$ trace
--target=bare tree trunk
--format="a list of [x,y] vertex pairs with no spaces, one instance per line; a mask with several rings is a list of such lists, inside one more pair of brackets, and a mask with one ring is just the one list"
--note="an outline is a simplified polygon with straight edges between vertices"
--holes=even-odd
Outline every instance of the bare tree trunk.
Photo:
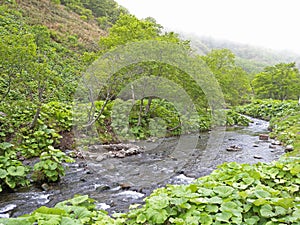
[[138,121],[137,126],[141,126],[142,118],[143,108],[143,104],[144,102],[142,98],[140,101],[140,107]]
[[108,95],[106,99],[105,99],[104,103],[101,108],[97,116],[98,117],[96,117],[87,124],[86,123],[85,127],[91,127],[100,117],[103,113],[105,108],[108,103],[110,99]]
[[43,95],[45,88],[45,86],[42,87],[41,84],[40,80],[38,83],[38,104],[37,104],[38,106],[34,117],[31,123],[30,127],[31,129],[35,128],[35,127],[37,123],[37,121],[40,115],[42,104],[43,106]]
[[132,100],[132,105],[136,104],[135,103],[135,94],[133,85],[131,84]]
[[31,122],[30,129],[33,129],[36,125],[38,119],[41,111],[41,106],[38,106],[38,107],[35,114],[33,121]]
[[150,96],[148,99],[148,102],[145,110],[145,114],[148,114],[150,110],[152,101],[153,99],[154,98]]

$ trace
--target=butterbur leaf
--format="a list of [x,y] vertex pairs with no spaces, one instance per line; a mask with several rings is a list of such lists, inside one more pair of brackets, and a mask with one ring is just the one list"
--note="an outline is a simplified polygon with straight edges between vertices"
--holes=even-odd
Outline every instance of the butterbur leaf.
[[218,212],[219,208],[217,205],[207,205],[206,207],[206,211],[210,213],[214,213]]
[[143,214],[139,214],[136,220],[137,223],[142,223],[142,224],[146,222],[147,219],[145,215]]
[[62,217],[61,221],[61,225],[82,225],[82,223],[77,220],[67,217]]
[[271,194],[269,192],[262,190],[256,190],[254,193],[257,198],[267,198],[271,197]]
[[286,209],[290,208],[294,206],[294,199],[292,198],[280,198],[275,200],[274,199],[273,204],[274,204],[278,206],[280,206]]
[[18,167],[14,166],[9,166],[11,167],[8,167],[7,171],[9,175],[14,176],[24,176],[25,174],[25,167],[21,166],[16,166]]
[[169,201],[168,198],[167,198],[163,196],[155,196],[153,197],[148,200],[150,207],[152,207],[154,209],[161,209],[165,208],[169,205]]
[[221,204],[223,202],[222,198],[215,196],[209,199],[208,200],[209,203],[212,204]]
[[246,224],[249,225],[253,225],[257,224],[257,222],[261,219],[257,216],[253,216],[250,218],[245,219]]
[[300,165],[298,164],[295,165],[295,166],[291,168],[290,172],[292,175],[296,175],[300,173]]
[[256,206],[259,206],[269,203],[266,199],[260,198],[256,200],[252,203]]
[[80,205],[80,204],[85,202],[89,199],[88,195],[84,195],[82,196],[78,196],[71,199],[70,202],[72,205]]
[[220,196],[224,198],[225,197],[227,197],[233,193],[234,189],[234,188],[227,186],[219,186],[214,188],[213,187],[213,191]]
[[232,216],[232,214],[228,212],[223,212],[221,213],[217,213],[216,216],[216,220],[218,221],[225,222],[229,223],[229,220]]
[[61,215],[66,215],[66,212],[64,210],[57,208],[50,208],[43,206],[34,211],[36,213],[46,214]]
[[231,211],[234,209],[237,209],[238,207],[238,205],[236,203],[232,202],[224,202],[226,203],[222,203],[221,206],[221,210],[224,211],[230,212]]
[[0,217],[0,225],[3,225],[1,224],[6,225],[30,225],[34,224],[30,221],[30,218],[17,218],[1,219]]
[[275,213],[273,213],[272,208],[272,206],[268,205],[263,205],[260,210],[260,212],[261,216],[267,218],[271,218],[275,216]]
[[0,169],[0,179],[2,179],[6,177],[8,173],[7,172],[6,170]]
[[212,218],[209,214],[205,213],[201,213],[200,216],[200,223],[203,225],[211,225],[213,222]]
[[286,215],[287,211],[285,208],[279,206],[275,206],[275,214],[278,215]]
[[14,145],[8,142],[4,142],[0,143],[0,149],[6,150],[7,149],[14,146]]

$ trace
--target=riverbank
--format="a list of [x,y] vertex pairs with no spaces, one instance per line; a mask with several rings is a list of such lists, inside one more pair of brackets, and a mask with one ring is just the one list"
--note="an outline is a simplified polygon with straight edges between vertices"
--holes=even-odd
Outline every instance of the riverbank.
[[[2,214],[7,214],[11,217],[16,217],[25,213],[29,213],[43,205],[52,207],[59,202],[71,198],[76,194],[86,194],[97,201],[97,208],[104,209],[111,213],[116,212],[126,212],[131,204],[143,203],[143,198],[149,195],[154,190],[167,184],[187,184],[199,177],[210,174],[218,165],[227,162],[231,162],[248,163],[253,164],[259,162],[270,162],[276,159],[285,152],[281,146],[275,146],[271,148],[271,140],[264,141],[260,140],[258,135],[262,133],[268,133],[268,122],[261,120],[252,118],[253,122],[249,127],[242,127],[238,126],[228,129],[227,131],[219,130],[186,136],[187,143],[191,143],[191,140],[197,140],[197,145],[181,149],[180,155],[177,155],[175,150],[180,138],[176,137],[172,137],[153,141],[140,141],[134,144],[139,146],[143,146],[145,150],[139,154],[134,155],[122,158],[109,158],[100,161],[95,158],[78,159],[75,164],[70,164],[66,176],[58,183],[48,185],[44,191],[41,187],[33,187],[26,189],[22,189],[12,193],[1,193],[0,210],[8,206],[15,206],[13,209]],[[209,149],[207,145],[210,138],[220,144],[217,149]],[[240,146],[242,150],[233,152],[226,149],[233,145]]]

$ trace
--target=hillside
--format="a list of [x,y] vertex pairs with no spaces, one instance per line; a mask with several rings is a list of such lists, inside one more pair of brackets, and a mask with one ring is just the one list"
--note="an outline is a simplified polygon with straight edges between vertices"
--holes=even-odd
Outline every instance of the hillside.
[[210,37],[201,37],[191,34],[180,34],[183,38],[191,40],[191,44],[198,53],[202,54],[206,54],[212,49],[221,49],[225,48],[231,50],[236,56],[236,60],[238,65],[242,67],[248,72],[254,74],[260,72],[264,67],[277,64],[283,62],[296,62],[299,68],[300,66],[300,55],[291,52],[281,51],[277,51],[265,48],[257,47],[249,45],[237,43],[225,40],[214,39]]
[[11,5],[10,3],[9,7],[18,11],[22,14],[25,23],[29,25],[43,25],[49,28],[51,32],[51,37],[55,42],[67,44],[71,47],[75,47],[73,43],[78,41],[78,45],[76,45],[76,49],[81,48],[88,50],[98,50],[98,42],[100,37],[106,35],[106,32],[99,27],[96,20],[92,19],[88,20],[83,19],[80,15],[72,11],[66,7],[60,4],[56,4],[49,0],[23,0],[21,1],[17,1],[17,4]]

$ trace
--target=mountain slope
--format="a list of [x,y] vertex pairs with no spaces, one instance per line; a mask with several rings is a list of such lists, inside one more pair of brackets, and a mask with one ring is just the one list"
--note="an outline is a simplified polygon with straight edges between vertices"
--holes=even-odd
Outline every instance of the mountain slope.
[[241,44],[229,41],[223,40],[219,40],[208,37],[201,37],[191,34],[181,34],[182,37],[186,39],[190,39],[192,45],[197,52],[201,54],[205,54],[212,49],[221,49],[226,48],[232,51],[236,56],[236,60],[237,64],[244,68],[248,72],[253,74],[262,71],[264,67],[276,64],[282,62],[296,62],[300,67],[300,56],[294,53],[282,51],[277,51],[269,49],[252,46],[251,45]]
[[70,43],[75,40],[78,41],[79,46],[75,46],[78,48],[82,48],[86,50],[92,50],[94,51],[98,49],[98,42],[100,37],[106,35],[106,31],[102,30],[94,19],[87,20],[81,17],[81,16],[62,5],[53,3],[51,0],[20,0],[12,7],[21,12],[23,16],[26,20],[26,23],[30,25],[43,25],[49,28],[51,32],[51,38],[57,42],[68,42]]

